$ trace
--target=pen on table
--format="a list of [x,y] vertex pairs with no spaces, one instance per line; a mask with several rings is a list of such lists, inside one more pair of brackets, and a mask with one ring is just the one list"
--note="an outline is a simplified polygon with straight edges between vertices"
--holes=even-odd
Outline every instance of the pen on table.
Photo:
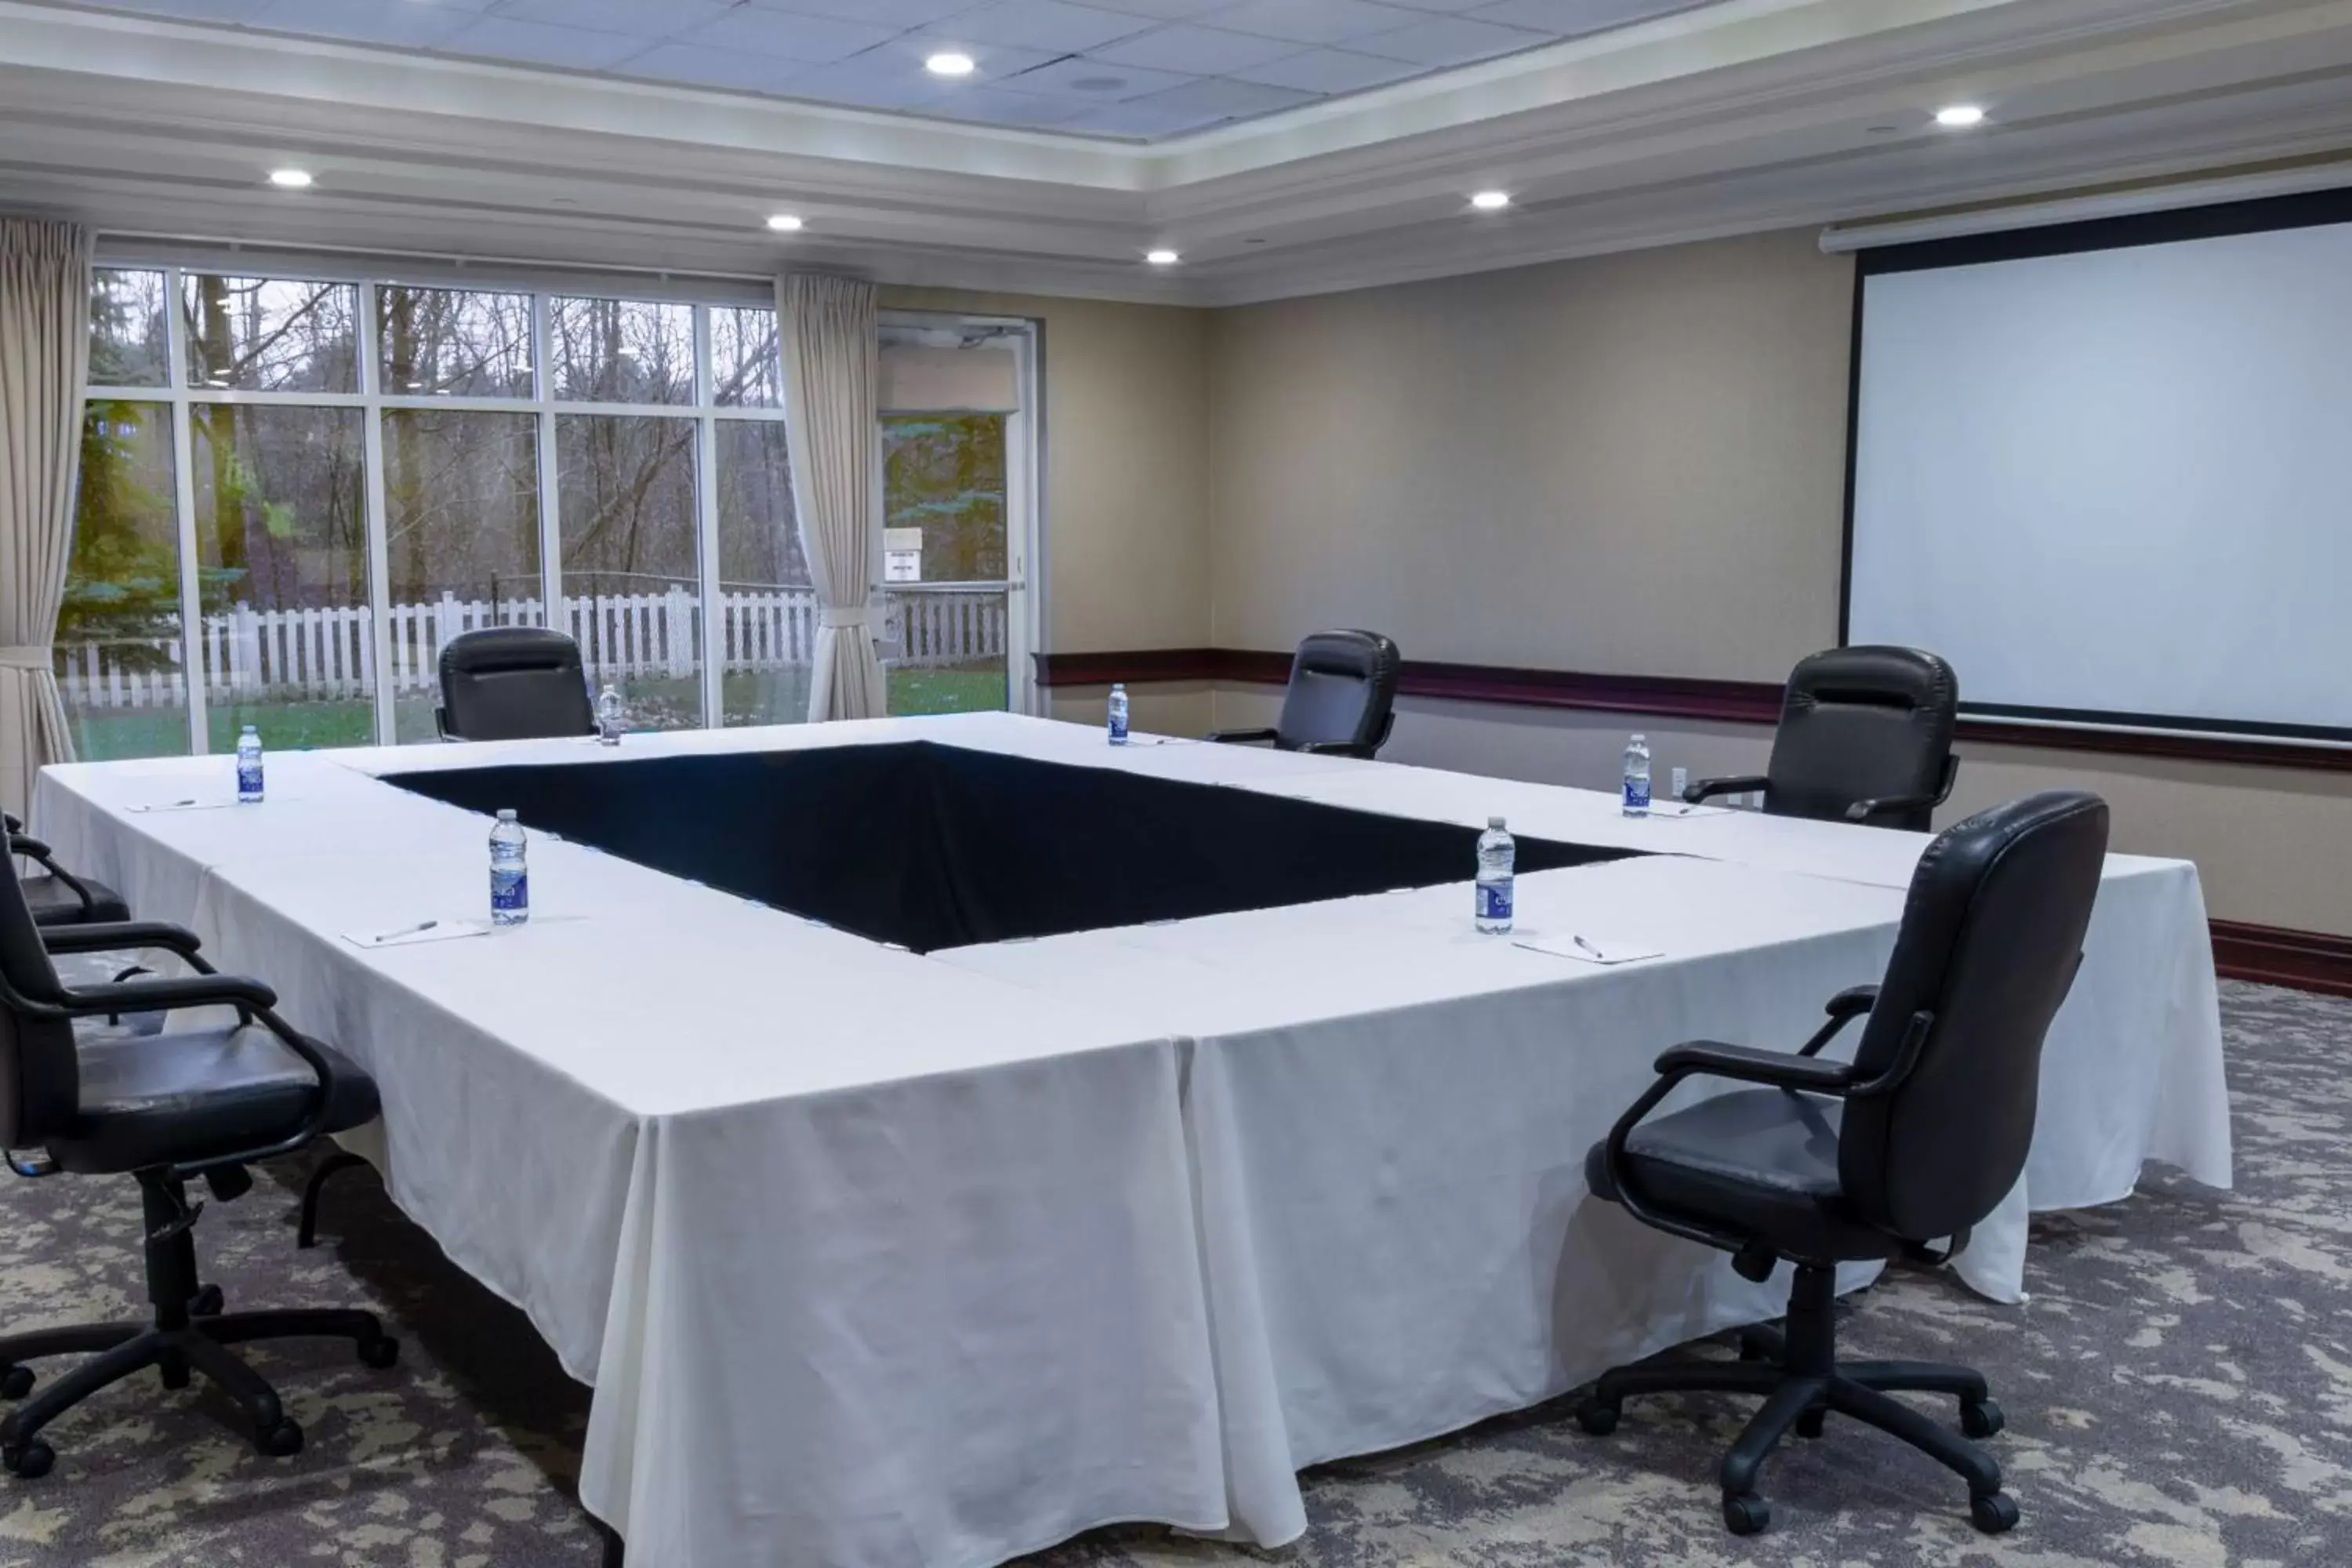
[[1603,956],[1601,951],[1580,935],[1574,935],[1571,940],[1577,947],[1586,952],[1597,960],[1602,960]]
[[438,920],[427,920],[416,924],[379,934],[372,939],[373,943],[379,945],[404,937],[421,933],[437,927]]

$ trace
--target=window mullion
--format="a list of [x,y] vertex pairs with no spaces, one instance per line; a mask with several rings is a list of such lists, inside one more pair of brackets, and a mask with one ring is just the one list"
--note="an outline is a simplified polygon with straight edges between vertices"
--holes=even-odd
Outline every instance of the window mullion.
[[536,447],[539,490],[539,532],[541,559],[543,625],[571,635],[572,631],[562,600],[559,475],[550,297],[536,291],[531,297],[533,347],[533,381],[538,431]]
[[360,285],[360,391],[364,401],[363,455],[367,543],[370,658],[372,667],[376,741],[379,745],[394,745],[398,740],[391,658],[387,488],[378,321],[378,285],[372,281]]
[[183,664],[186,676],[190,753],[200,756],[209,752],[204,631],[195,513],[194,473],[193,411],[187,397],[185,323],[182,307],[183,273],[175,267],[166,270],[165,327],[168,364],[167,384],[173,445],[174,505],[179,548]]
[[724,608],[720,599],[716,423],[710,409],[715,398],[712,365],[709,307],[693,307],[697,399],[695,489],[698,531],[698,591],[700,601],[701,687],[703,725],[715,730],[723,723],[721,653]]

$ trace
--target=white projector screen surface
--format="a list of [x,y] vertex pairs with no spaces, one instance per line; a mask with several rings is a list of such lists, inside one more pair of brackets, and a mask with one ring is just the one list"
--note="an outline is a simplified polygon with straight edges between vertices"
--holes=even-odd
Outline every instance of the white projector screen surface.
[[2310,735],[2352,731],[2352,223],[1864,275],[1858,377],[1847,640],[1920,646],[1950,660],[1969,709],[2084,721]]

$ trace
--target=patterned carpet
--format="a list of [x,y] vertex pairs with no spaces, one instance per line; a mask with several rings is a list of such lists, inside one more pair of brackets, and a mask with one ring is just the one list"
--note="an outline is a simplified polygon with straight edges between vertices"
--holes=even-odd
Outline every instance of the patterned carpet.
[[[1637,1401],[1614,1437],[1591,1440],[1553,1406],[1413,1448],[1326,1468],[1308,1477],[1309,1536],[1281,1552],[1245,1552],[1140,1529],[1097,1533],[1031,1560],[1024,1568],[1234,1568],[1250,1562],[1312,1568],[1698,1564],[1902,1568],[1930,1564],[2282,1568],[2352,1560],[2352,1002],[2234,984],[2223,990],[2238,1143],[2239,1192],[2224,1199],[2153,1181],[2126,1204],[2039,1224],[2025,1308],[1994,1308],[1940,1277],[1902,1274],[1849,1303],[1840,1327],[1849,1354],[1967,1360],[1988,1370],[2011,1424],[1991,1446],[2026,1516],[2013,1535],[1985,1539],[1969,1528],[1958,1483],[1904,1446],[1837,1420],[1822,1441],[1783,1447],[1763,1473],[1772,1531],[1736,1542],[1719,1528],[1713,1469],[1748,1407],[1730,1399]],[[175,1568],[320,1563],[352,1568],[570,1568],[599,1563],[600,1543],[570,1493],[587,1405],[519,1315],[470,1283],[357,1172],[331,1190],[322,1247],[292,1250],[292,1206],[303,1167],[291,1163],[204,1216],[199,1245],[233,1305],[367,1303],[394,1321],[406,1352],[396,1373],[370,1373],[333,1346],[269,1347],[256,1355],[310,1435],[306,1452],[288,1462],[256,1458],[216,1394],[162,1395],[151,1376],[105,1394],[53,1426],[58,1469],[36,1484],[0,1476],[0,1563]],[[129,1182],[0,1180],[0,1321],[13,1327],[134,1314],[136,1195]]]

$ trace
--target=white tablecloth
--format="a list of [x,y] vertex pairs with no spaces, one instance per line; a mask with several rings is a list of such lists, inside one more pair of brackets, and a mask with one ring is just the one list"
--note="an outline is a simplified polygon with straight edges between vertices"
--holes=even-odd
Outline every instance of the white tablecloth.
[[[1101,1521],[1150,1518],[1277,1544],[1303,1528],[1296,1468],[1429,1436],[1558,1393],[1612,1363],[1780,1308],[1709,1252],[1647,1231],[1584,1195],[1580,1161],[1675,1040],[1707,1036],[1792,1047],[1832,992],[1880,973],[1923,837],[1753,816],[1628,822],[1608,795],[1201,743],[1108,747],[1096,731],[995,715],[633,738],[616,752],[570,741],[273,757],[264,807],[127,815],[125,805],[229,789],[226,758],[50,769],[35,816],[67,859],[119,886],[141,915],[194,923],[226,963],[268,977],[294,1019],[351,1051],[383,1086],[389,1188],[463,1267],[528,1311],[574,1374],[596,1384],[582,1491],[646,1568],[789,1563],[960,1567],[999,1561]],[[486,819],[378,783],[372,773],[504,762],[595,767],[653,754],[814,747],[921,740],[1476,826],[1500,811],[1518,833],[1664,853],[1521,879],[1522,924],[1659,947],[1660,960],[1602,970],[1471,933],[1466,884],[913,957],[541,835],[532,845],[533,924],[489,937],[363,952],[336,934],[480,912]],[[2028,1210],[2114,1200],[2152,1157],[2226,1185],[2230,1153],[2211,965],[2193,866],[2111,857],[2081,975],[2045,1051],[2042,1116],[2026,1177],[1962,1258],[1972,1285],[2016,1300]]]

